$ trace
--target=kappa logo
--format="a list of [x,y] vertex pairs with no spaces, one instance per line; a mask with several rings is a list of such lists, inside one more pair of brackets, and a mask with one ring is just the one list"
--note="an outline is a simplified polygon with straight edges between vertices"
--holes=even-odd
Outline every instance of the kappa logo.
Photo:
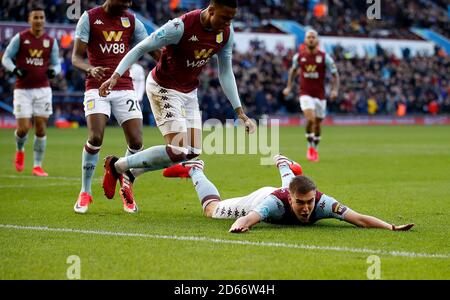
[[230,217],[232,214],[233,212],[230,207],[227,212],[227,216]]
[[24,44],[30,44],[30,41],[28,39],[24,41]]
[[301,62],[306,62],[306,58],[304,57],[302,57],[301,60]]
[[104,23],[99,19],[97,19],[94,23],[94,25],[104,25]]
[[191,42],[199,42],[199,40],[196,35],[194,35],[188,40]]

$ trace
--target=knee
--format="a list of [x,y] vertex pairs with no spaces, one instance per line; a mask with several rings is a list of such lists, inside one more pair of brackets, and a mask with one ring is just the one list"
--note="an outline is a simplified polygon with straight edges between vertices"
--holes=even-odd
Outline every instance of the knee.
[[[215,211],[219,203],[220,199],[217,199],[213,201],[208,202],[210,203],[205,203],[204,205],[206,204],[206,206],[204,206],[204,216],[208,218],[213,218],[214,211]],[[220,198],[219,196],[218,198]]]
[[16,130],[16,135],[20,138],[21,138],[25,137],[28,133],[29,130],[28,127],[18,127]]
[[142,139],[138,140],[130,140],[128,145],[128,149],[133,152],[137,152],[141,151],[143,146]]
[[102,134],[98,132],[93,132],[89,135],[89,139],[88,141],[92,146],[99,147],[102,145],[103,139],[103,134]]
[[181,147],[174,146],[170,145],[167,145],[166,147],[166,151],[170,159],[173,163],[179,163],[187,160],[188,149]]
[[137,130],[129,131],[128,131],[127,135],[127,139],[129,148],[136,150],[137,150],[141,149],[143,145],[142,132],[141,130],[135,129]]
[[307,117],[306,120],[307,118],[307,123],[311,125],[315,125],[315,118],[313,117]]
[[40,138],[45,137],[46,133],[45,126],[43,127],[36,127],[35,131],[35,135]]

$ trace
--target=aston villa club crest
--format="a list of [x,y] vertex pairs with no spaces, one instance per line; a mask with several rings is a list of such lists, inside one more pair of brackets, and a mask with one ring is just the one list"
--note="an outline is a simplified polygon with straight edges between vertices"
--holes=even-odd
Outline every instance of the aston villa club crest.
[[321,62],[322,64],[323,58],[322,60],[322,56],[316,56],[316,63],[320,64]]
[[130,22],[128,17],[121,17],[121,23],[124,28],[129,28],[130,26]]
[[223,32],[219,33],[216,37],[216,42],[220,44],[221,43],[223,42]]
[[46,39],[44,39],[43,42],[43,47],[45,48],[49,48],[50,46],[50,40]]

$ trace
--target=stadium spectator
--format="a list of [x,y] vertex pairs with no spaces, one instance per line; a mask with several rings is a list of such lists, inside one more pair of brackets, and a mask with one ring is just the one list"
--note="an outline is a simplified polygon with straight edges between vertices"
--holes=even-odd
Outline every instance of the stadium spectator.
[[[337,0],[322,2],[317,5],[326,7],[319,15],[314,14],[316,8],[310,6],[311,1],[301,0],[239,0],[240,9],[235,20],[243,26],[236,26],[245,30],[262,26],[266,20],[275,19],[289,19],[296,20],[303,25],[313,27],[322,35],[336,35],[402,38],[419,38],[408,29],[412,27],[420,27],[429,28],[450,38],[450,23],[447,11],[447,2],[438,0],[428,0],[414,1],[402,0],[384,1],[381,7],[382,20],[368,20],[367,15],[368,4],[364,1]],[[150,0],[134,0],[132,8],[156,24],[160,25],[197,7],[171,7],[171,0],[165,0],[156,1]],[[0,20],[25,21],[32,1],[20,0],[5,0],[2,9],[4,14],[0,15]],[[44,0],[48,17],[48,21],[52,23],[73,23],[77,20],[69,20],[66,16],[67,7],[72,4],[61,0]],[[80,0],[81,11],[88,10],[102,3],[102,0]],[[199,0],[200,7],[206,6],[207,0]]]
[[406,231],[411,229],[415,224],[409,224],[397,226],[385,222],[375,217],[360,214],[341,204],[333,198],[318,191],[314,182],[309,178],[302,175],[303,171],[300,165],[281,155],[273,157],[281,176],[282,188],[266,187],[260,188],[249,195],[221,201],[220,195],[216,187],[205,175],[203,171],[204,165],[203,161],[197,161],[185,162],[177,174],[172,174],[172,177],[191,178],[206,217],[217,219],[237,219],[228,232],[237,233],[245,232],[261,221],[269,223],[290,225],[309,226],[322,219],[332,218],[345,221],[356,226],[366,228],[376,228],[397,231]]

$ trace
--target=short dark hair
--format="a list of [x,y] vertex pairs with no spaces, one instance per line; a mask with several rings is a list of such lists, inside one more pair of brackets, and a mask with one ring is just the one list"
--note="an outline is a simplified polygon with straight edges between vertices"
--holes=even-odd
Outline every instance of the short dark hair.
[[31,6],[28,13],[30,14],[31,12],[36,11],[45,11],[45,7],[44,6],[41,2],[37,2],[35,1]]
[[238,0],[211,0],[211,4],[216,4],[224,6],[233,8],[237,8],[238,6]]
[[312,191],[317,189],[316,185],[309,177],[303,176],[295,176],[291,181],[289,187],[290,193],[294,194],[298,193],[304,195]]

